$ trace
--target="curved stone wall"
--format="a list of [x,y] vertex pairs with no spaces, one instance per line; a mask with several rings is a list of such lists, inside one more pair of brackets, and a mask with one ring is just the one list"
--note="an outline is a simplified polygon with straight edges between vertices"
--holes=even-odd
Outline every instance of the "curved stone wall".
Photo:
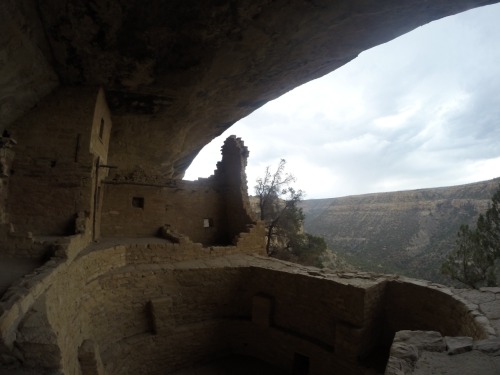
[[[102,245],[90,248],[75,258],[59,262],[51,261],[5,295],[2,301],[3,312],[0,321],[4,355],[24,360],[26,366],[62,369],[65,374],[77,374],[93,360],[107,374],[159,374],[232,353],[250,355],[292,371],[294,356],[307,358],[310,374],[340,373],[346,374],[359,372],[360,360],[368,356],[383,339],[384,333],[405,328],[438,330],[444,335],[469,335],[477,339],[495,335],[486,318],[447,289],[422,282],[365,274],[329,274],[262,257],[237,254],[221,256],[209,249],[188,249],[176,244],[165,245],[159,244],[136,243],[125,245]],[[192,251],[206,253],[204,258],[193,260]]]
[[486,320],[473,312],[477,307],[451,292],[449,288],[439,285],[413,280],[405,282],[397,281],[390,282],[386,290],[387,303],[385,309],[385,321],[389,330],[394,333],[401,330],[431,330],[438,331],[447,336],[469,336],[478,339],[483,339],[495,332],[491,330],[485,330],[483,324]]

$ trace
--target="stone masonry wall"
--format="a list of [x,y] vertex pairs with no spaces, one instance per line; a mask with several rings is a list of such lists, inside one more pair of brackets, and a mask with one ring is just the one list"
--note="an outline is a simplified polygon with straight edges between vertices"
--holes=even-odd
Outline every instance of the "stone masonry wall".
[[[101,214],[103,202],[103,182],[108,175],[109,171],[108,162],[108,153],[112,127],[111,114],[107,105],[103,88],[98,91],[95,109],[90,130],[90,135],[89,150],[93,156],[94,167],[92,172],[92,181],[94,185],[91,189],[91,195],[90,200],[91,204],[90,213],[91,223],[88,230],[91,230],[93,239],[100,238]],[[76,228],[76,232],[80,232],[85,229],[81,228]]]
[[442,335],[453,336],[469,336],[478,339],[488,338],[488,333],[483,329],[484,317],[475,316],[469,312],[476,308],[465,303],[461,298],[457,298],[448,288],[438,285],[430,286],[429,283],[416,281],[410,282],[393,281],[387,286],[385,310],[385,319],[386,331],[393,334],[398,331],[406,329],[413,330],[432,330],[439,331]]
[[159,228],[166,225],[174,232],[187,236],[194,242],[198,242],[206,246],[234,244],[237,235],[248,231],[248,226],[255,223],[248,200],[247,185],[245,171],[248,152],[241,139],[231,136],[226,141],[222,149],[222,161],[218,163],[216,172],[212,177],[192,182],[166,179],[156,176],[141,175],[140,170],[130,176],[122,176],[118,174],[104,184],[104,202],[101,233],[103,237],[152,237],[158,235]]
[[[330,274],[262,257],[240,255],[257,251],[249,245],[254,242],[242,236],[236,247],[204,248],[189,241],[175,244],[159,240],[153,243],[142,241],[125,245],[97,244],[73,258],[69,252],[67,260],[52,261],[11,289],[0,302],[1,351],[5,358],[22,358],[28,365],[44,359],[45,366],[60,367],[65,374],[78,374],[82,348],[92,341],[96,359],[85,357],[85,367],[94,362],[109,374],[160,374],[223,355],[237,353],[255,356],[293,372],[294,357],[308,358],[310,374],[340,373],[345,374],[359,374],[359,357],[370,351],[370,338],[364,333],[372,328],[377,319],[377,312],[383,311],[387,320],[404,315],[407,321],[418,320],[421,325],[443,328],[441,321],[448,320],[446,332],[464,333],[476,326],[476,339],[488,334],[487,324],[476,319],[479,314],[472,309],[460,319],[450,320],[447,313],[461,308],[467,310],[468,306],[448,293],[448,289],[428,288],[444,307],[427,314],[397,304],[388,288],[395,282],[402,293],[414,294],[412,282],[391,280],[381,276]],[[221,256],[223,251],[232,252],[233,256]],[[21,352],[16,354],[8,349],[15,347]],[[35,321],[46,322],[37,326]],[[407,325],[402,321],[398,328]]]
[[[241,259],[232,264],[223,260],[166,264],[157,259],[156,264],[146,263],[134,264],[139,259],[128,253],[139,251],[118,246],[107,250],[97,250],[80,257],[59,276],[46,295],[48,320],[56,332],[67,332],[57,336],[61,349],[61,362],[67,373],[74,373],[79,345],[88,338],[97,343],[107,374],[160,373],[189,365],[194,362],[233,352],[255,355],[281,366],[291,366],[295,351],[311,357],[312,373],[322,373],[326,364],[339,368],[343,359],[335,357],[337,321],[362,326],[370,317],[363,317],[363,285],[346,285],[280,269],[251,267],[252,261]],[[272,301],[272,308],[268,310],[270,324],[266,327],[259,322],[255,296],[264,296]],[[356,364],[342,363],[345,368],[355,368]],[[70,277],[77,269],[81,271]],[[152,248],[149,252],[159,253]]]
[[[93,215],[93,196],[95,188],[95,162],[100,153],[104,160],[107,146],[96,147],[91,135],[97,113],[105,112],[105,122],[110,122],[109,112],[102,108],[106,106],[102,91],[98,95],[98,90],[93,88],[83,89],[61,88],[45,98],[40,106],[18,120],[12,132],[12,137],[17,140],[16,153],[12,168],[13,172],[10,183],[9,210],[10,218],[16,233],[21,234],[30,232],[36,235],[66,235],[76,233],[75,220],[79,212],[84,216],[89,223]],[[109,140],[110,123],[104,136]],[[95,154],[90,153],[90,143]]]
[[240,138],[233,135],[226,139],[221,149],[222,155],[222,160],[217,164],[217,168],[213,177],[214,182],[224,194],[225,202],[226,228],[227,226],[229,233],[238,233],[244,231],[247,224],[251,222],[255,221],[254,214],[249,202],[246,174],[245,170],[249,153],[248,149]]
[[[103,312],[116,299],[102,295],[101,284],[103,275],[113,273],[115,269],[124,267],[130,262],[137,263],[139,269],[144,268],[140,264],[162,263],[197,258],[219,256],[221,250],[202,249],[194,244],[185,243],[182,245],[165,242],[162,246],[142,245],[103,247],[98,250],[74,258],[72,244],[68,246],[67,261],[51,261],[32,274],[27,276],[19,286],[6,293],[2,299],[0,325],[2,337],[0,343],[0,349],[11,347],[16,339],[16,329],[23,331],[23,337],[27,337],[19,346],[24,359],[33,346],[29,336],[40,346],[37,350],[40,357],[44,357],[44,349],[52,350],[54,339],[44,334],[40,336],[36,330],[27,331],[22,327],[27,326],[25,315],[35,307],[34,303],[43,297],[47,324],[37,328],[45,330],[49,327],[56,333],[56,339],[60,348],[60,365],[66,374],[76,374],[78,365],[77,356],[81,342],[87,338],[103,334],[112,337],[105,327],[94,332],[93,327],[100,324],[90,319],[89,314],[93,319],[96,313]],[[263,253],[263,244],[257,248],[253,244],[257,243],[255,238],[248,242],[246,236],[240,238],[238,247],[223,248],[226,252],[239,253]],[[108,324],[121,324],[128,315],[118,319],[122,311],[111,309],[105,313]],[[137,291],[141,295],[151,293],[156,295],[167,285],[160,286],[158,290],[152,286],[159,281],[149,280],[151,284],[150,292],[145,292],[146,288],[141,284],[143,289]],[[128,292],[124,289],[115,293],[123,303],[127,298]],[[125,280],[131,275],[126,273],[118,277],[128,285],[132,285]],[[124,323],[128,327],[136,326],[137,322],[133,319]],[[257,239],[262,237],[263,229],[255,228]],[[118,334],[128,334],[126,330],[117,330]],[[43,342],[43,337],[50,338],[50,343]],[[132,297],[126,305],[135,304]],[[75,245],[81,242],[75,237]],[[158,264],[152,268],[162,268]],[[96,344],[107,342],[102,340]]]
[[[212,186],[194,182],[182,181],[173,181],[171,185],[151,185],[108,183],[104,184],[104,197],[101,232],[102,237],[156,237],[161,226],[170,225],[173,230],[187,236],[194,241],[207,245],[224,245],[232,243],[228,240],[225,213],[223,209],[224,199],[223,195]],[[209,220],[210,227],[204,227],[204,218]]]

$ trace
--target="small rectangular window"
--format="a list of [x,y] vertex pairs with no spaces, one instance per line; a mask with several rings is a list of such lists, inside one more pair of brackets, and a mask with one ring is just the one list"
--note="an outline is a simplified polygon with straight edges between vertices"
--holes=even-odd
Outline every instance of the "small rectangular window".
[[203,219],[203,227],[206,228],[213,227],[213,220],[208,218],[204,218],[206,219]]
[[132,206],[138,208],[144,208],[144,198],[142,197],[133,197],[132,200]]

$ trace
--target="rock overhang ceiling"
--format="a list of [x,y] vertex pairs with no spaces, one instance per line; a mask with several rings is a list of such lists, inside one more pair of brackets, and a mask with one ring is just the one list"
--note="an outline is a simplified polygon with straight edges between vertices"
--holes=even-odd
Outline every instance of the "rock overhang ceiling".
[[[125,1],[25,0],[18,2],[7,0],[1,9],[4,14],[16,15],[6,31],[23,42],[28,39],[32,53],[15,58],[38,59],[37,67],[28,65],[26,85],[8,83],[0,92],[0,100],[4,100],[6,91],[13,108],[27,109],[56,85],[56,74],[60,85],[101,85],[105,88],[108,102],[113,114],[113,130],[109,160],[123,169],[132,169],[138,165],[171,177],[180,177],[202,147],[237,121],[269,101],[297,86],[332,71],[353,59],[362,51],[392,39],[428,22],[472,8],[498,2],[489,0],[384,1],[268,0],[214,0],[210,1],[176,0]],[[16,75],[26,75],[26,70],[17,70],[10,81],[15,81]],[[25,95],[34,90],[38,95]]]

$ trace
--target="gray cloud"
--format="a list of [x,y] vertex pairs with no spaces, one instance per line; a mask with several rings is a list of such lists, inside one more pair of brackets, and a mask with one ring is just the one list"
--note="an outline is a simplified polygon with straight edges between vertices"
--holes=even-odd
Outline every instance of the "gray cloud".
[[307,190],[309,198],[331,197],[352,194],[451,185],[498,177],[500,173],[500,50],[500,5],[493,5],[431,23],[393,41],[364,52],[354,61],[326,76],[303,86],[266,105],[235,125],[203,151],[188,172],[188,177],[210,174],[218,158],[221,143],[230,134],[241,136],[250,149],[248,172],[250,186],[268,164],[276,164],[281,157],[288,160],[289,168],[298,178],[297,184]]

